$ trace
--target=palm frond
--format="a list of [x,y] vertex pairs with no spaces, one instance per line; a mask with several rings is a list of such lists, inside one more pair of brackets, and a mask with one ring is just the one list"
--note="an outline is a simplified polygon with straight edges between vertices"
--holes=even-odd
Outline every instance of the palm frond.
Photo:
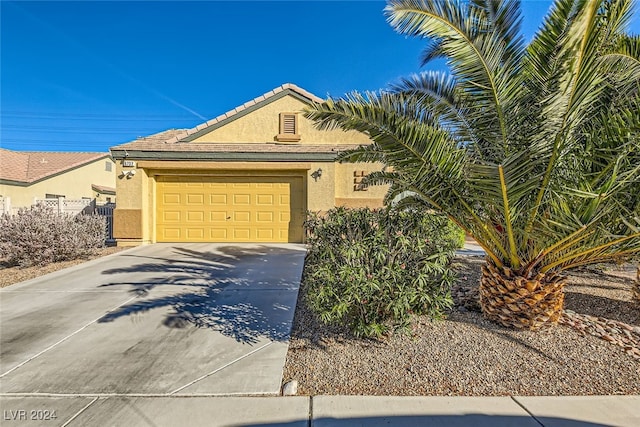
[[445,57],[451,73],[423,73],[404,78],[384,92],[354,93],[315,106],[306,113],[320,128],[354,130],[368,134],[373,144],[340,154],[341,161],[382,163],[390,167],[366,178],[369,185],[386,184],[390,188],[386,201],[408,206],[416,202],[444,212],[485,248],[494,265],[518,270],[526,276],[595,262],[620,260],[640,253],[640,107],[639,38],[624,33],[633,5],[632,0],[557,0],[530,44],[526,47],[518,30],[521,19],[519,1],[479,0],[445,2],[438,0],[390,0],[385,10],[390,23],[400,33],[427,39],[425,58]]

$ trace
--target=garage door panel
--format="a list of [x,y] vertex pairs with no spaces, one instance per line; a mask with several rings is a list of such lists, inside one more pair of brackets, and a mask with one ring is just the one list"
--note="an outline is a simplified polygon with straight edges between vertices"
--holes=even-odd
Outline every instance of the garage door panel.
[[165,228],[163,234],[164,238],[167,239],[181,239],[181,235],[180,230],[179,228]]
[[186,221],[189,222],[195,222],[200,223],[204,222],[204,212],[202,211],[188,211],[186,217]]
[[211,222],[216,223],[224,223],[228,220],[227,219],[228,216],[226,211],[210,211],[209,216]]
[[171,223],[180,222],[180,218],[181,216],[179,211],[165,211],[163,217],[165,222]]
[[248,194],[234,194],[233,197],[233,204],[236,205],[249,205],[251,201],[251,196]]
[[256,217],[256,221],[259,222],[267,222],[269,223],[273,222],[274,218],[274,213],[270,211],[258,211]]
[[234,239],[238,240],[239,241],[247,241],[251,238],[251,233],[250,229],[246,228],[234,228],[233,233]]
[[246,212],[238,211],[234,211],[232,219],[236,222],[242,222],[246,223],[250,222],[251,215],[250,212],[244,211]]
[[228,202],[226,194],[211,194],[209,200],[210,198],[210,204],[213,205],[224,205],[226,206]]
[[226,241],[228,240],[228,236],[227,229],[225,228],[211,228],[209,234],[211,241]]
[[156,240],[160,242],[206,242],[302,242],[302,225],[304,208],[303,181],[302,176],[274,176],[254,177],[228,176],[224,177],[206,176],[182,176],[176,177],[163,176],[157,177],[156,196]]
[[187,204],[192,205],[203,205],[204,203],[204,194],[196,194],[190,193],[192,194],[187,194],[186,201]]
[[166,205],[179,205],[180,203],[180,195],[178,194],[174,194],[170,193],[168,194],[164,194],[163,197],[163,203]]
[[257,229],[257,237],[262,240],[274,240],[274,230],[271,228],[267,229]]
[[201,240],[204,239],[205,233],[203,228],[187,228],[186,231],[186,238],[189,239]]
[[274,198],[273,194],[258,194],[256,197],[256,203],[259,205],[267,205],[272,206],[274,202]]

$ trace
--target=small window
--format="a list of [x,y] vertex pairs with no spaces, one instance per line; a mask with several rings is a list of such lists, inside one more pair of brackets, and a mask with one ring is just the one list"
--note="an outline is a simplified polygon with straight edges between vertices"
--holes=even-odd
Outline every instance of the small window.
[[105,171],[110,172],[112,171],[112,163],[110,161],[106,161],[105,164]]
[[279,133],[276,137],[276,141],[289,142],[296,142],[300,141],[301,137],[299,133],[298,124],[298,115],[295,113],[280,113]]
[[54,194],[46,193],[45,196],[46,199],[55,199],[62,198],[66,197],[64,195]]

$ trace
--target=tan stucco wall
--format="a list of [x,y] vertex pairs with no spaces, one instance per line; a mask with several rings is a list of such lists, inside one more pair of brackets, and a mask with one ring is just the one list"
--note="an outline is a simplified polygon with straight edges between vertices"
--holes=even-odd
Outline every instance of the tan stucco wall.
[[[52,194],[64,195],[67,199],[96,198],[97,193],[90,188],[92,184],[111,187],[116,187],[116,168],[111,159],[103,158],[83,166],[25,187],[5,184],[0,184],[0,195],[11,198],[11,207],[28,207],[32,205],[35,197],[44,198],[47,193]],[[106,171],[105,162],[112,162],[112,171]],[[115,196],[109,196],[115,202]],[[106,200],[103,194],[101,199]]]
[[[142,194],[143,196],[142,182],[145,178],[143,169],[127,167],[122,168],[122,162],[118,161],[116,165],[116,193],[118,197],[117,204],[117,208],[128,209],[142,209]],[[123,171],[130,171],[135,170],[136,174],[129,178],[121,176]]]
[[[366,174],[382,170],[383,164],[367,163],[341,163],[336,165],[336,184],[335,193],[336,205],[342,205],[350,207],[362,207],[366,206],[375,207],[381,207],[382,201],[388,190],[389,186],[383,185],[369,186],[366,191],[356,191],[354,188],[354,171],[363,172]],[[378,201],[374,203],[369,201],[373,199]],[[352,199],[352,202],[347,202]]]
[[[117,240],[119,246],[125,246],[131,244],[150,243],[150,237],[148,231],[143,227],[149,223],[144,218],[147,214],[149,204],[148,200],[151,196],[148,193],[150,179],[143,168],[122,167],[122,162],[118,161],[116,165],[116,193],[118,197],[114,214],[114,236]],[[135,170],[135,175],[127,178],[122,175],[123,171],[129,172]]]
[[353,131],[346,132],[341,130],[322,131],[315,128],[312,122],[304,117],[301,112],[308,105],[292,96],[287,96],[276,100],[254,111],[228,123],[194,140],[194,142],[218,142],[227,143],[231,142],[244,143],[257,143],[274,142],[276,136],[279,132],[279,113],[298,112],[298,124],[301,137],[299,144],[364,144],[372,142],[367,136],[359,132]]
[[[116,168],[118,177],[116,185],[118,197],[117,207],[114,216],[114,232],[120,246],[151,243],[155,241],[156,232],[155,227],[156,222],[155,177],[165,175],[222,175],[226,176],[297,175],[303,176],[306,185],[305,210],[324,212],[336,206],[359,207],[380,207],[388,186],[377,186],[369,187],[368,191],[354,191],[353,174],[355,170],[368,172],[381,169],[381,165],[373,164],[340,164],[332,162],[270,162],[266,163],[238,162],[138,161],[135,175],[130,178],[120,178],[122,171],[134,170],[131,168],[123,168],[119,162]],[[322,168],[322,174],[316,179],[311,175]]]

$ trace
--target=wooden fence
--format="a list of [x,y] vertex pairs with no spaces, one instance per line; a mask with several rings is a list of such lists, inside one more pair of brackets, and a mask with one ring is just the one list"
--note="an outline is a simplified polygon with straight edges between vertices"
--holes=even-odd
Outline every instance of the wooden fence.
[[113,236],[113,212],[116,206],[115,203],[110,203],[103,205],[99,205],[95,207],[95,213],[104,217],[105,217],[107,226],[107,238],[106,240],[107,244],[114,244],[115,240]]

